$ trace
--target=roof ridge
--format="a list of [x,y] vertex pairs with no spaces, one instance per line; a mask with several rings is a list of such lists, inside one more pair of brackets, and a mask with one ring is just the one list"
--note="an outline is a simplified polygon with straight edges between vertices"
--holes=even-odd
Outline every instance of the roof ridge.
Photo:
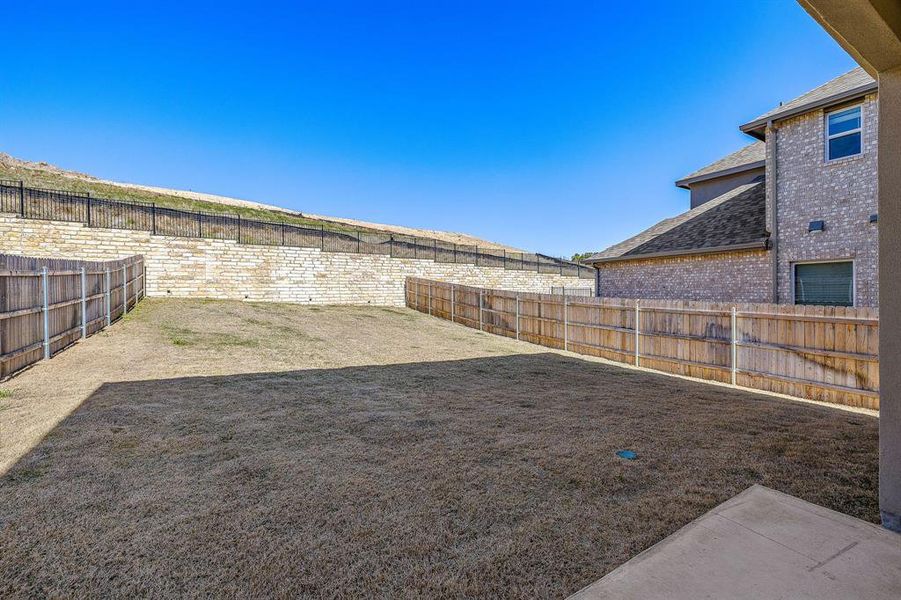
[[788,101],[783,103],[740,126],[740,130],[759,138],[759,129],[769,120],[781,119],[808,112],[828,105],[858,97],[872,90],[878,89],[878,82],[874,79],[861,67],[856,67]]

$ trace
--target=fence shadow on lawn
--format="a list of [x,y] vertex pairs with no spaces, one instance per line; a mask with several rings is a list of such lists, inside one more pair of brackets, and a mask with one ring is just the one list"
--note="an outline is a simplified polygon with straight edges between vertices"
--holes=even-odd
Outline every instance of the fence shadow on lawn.
[[[152,595],[286,595],[563,596],[574,592],[750,484],[759,483],[876,522],[877,420],[869,417],[545,353],[448,361],[104,384],[0,479],[0,596],[39,594]],[[626,447],[639,453],[636,461],[619,460],[613,452]]]

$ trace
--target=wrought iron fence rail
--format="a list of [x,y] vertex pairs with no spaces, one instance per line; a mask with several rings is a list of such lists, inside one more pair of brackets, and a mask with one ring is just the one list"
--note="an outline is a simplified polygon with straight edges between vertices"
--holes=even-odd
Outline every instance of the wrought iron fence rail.
[[594,279],[594,269],[580,264],[538,254],[510,252],[504,250],[445,242],[437,239],[360,230],[343,231],[284,223],[242,218],[238,216],[200,211],[190,211],[157,206],[153,202],[130,201],[93,197],[87,193],[27,187],[21,181],[0,180],[0,212],[11,213],[30,219],[79,222],[91,227],[148,231],[155,235],[233,240],[245,244],[317,248],[323,251],[384,255],[396,258],[425,259],[443,263],[458,263]]

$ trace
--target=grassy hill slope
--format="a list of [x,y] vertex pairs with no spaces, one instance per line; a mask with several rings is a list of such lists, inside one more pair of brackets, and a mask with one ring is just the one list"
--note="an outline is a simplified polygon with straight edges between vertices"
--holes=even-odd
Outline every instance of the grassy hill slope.
[[518,249],[465,234],[370,223],[348,219],[332,220],[326,217],[308,216],[296,211],[244,200],[193,192],[114,182],[102,180],[86,174],[64,170],[44,162],[28,162],[0,153],[0,179],[23,181],[26,186],[31,187],[87,193],[95,197],[131,201],[152,202],[161,207],[193,211],[201,211],[238,216],[242,218],[288,223],[296,225],[338,231],[353,231],[358,230],[409,235],[433,238],[452,243],[475,245],[518,252]]

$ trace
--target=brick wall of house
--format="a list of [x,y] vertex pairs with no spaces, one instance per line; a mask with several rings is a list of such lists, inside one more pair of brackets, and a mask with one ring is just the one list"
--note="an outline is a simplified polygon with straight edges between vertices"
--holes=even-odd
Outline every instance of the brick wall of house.
[[322,252],[318,249],[237,244],[231,240],[222,240],[152,236],[148,232],[93,228],[74,223],[27,220],[0,214],[0,252],[42,257],[58,257],[100,260],[143,254],[146,259],[148,295],[330,304],[364,304],[404,306],[404,280],[408,275],[476,286],[549,293],[551,287],[594,287],[591,280],[530,271],[519,271],[466,264],[437,263],[431,260],[394,258],[376,255]]
[[[877,225],[869,223],[869,216],[877,212],[877,99],[874,93],[863,100],[863,151],[861,155],[827,162],[825,158],[825,113],[820,110],[786,120],[777,124],[775,146],[768,140],[768,187],[767,191],[768,221],[772,218],[772,195],[775,188],[777,201],[778,275],[778,302],[792,303],[792,264],[797,262],[848,259],[854,259],[856,286],[855,304],[859,306],[878,306],[878,260]],[[808,223],[814,220],[825,220],[825,232],[808,233]],[[777,176],[771,178],[774,157]]]
[[611,262],[598,264],[599,289],[601,296],[607,297],[748,302],[769,302],[771,297],[771,268],[767,250],[752,250],[703,255],[691,255]]

